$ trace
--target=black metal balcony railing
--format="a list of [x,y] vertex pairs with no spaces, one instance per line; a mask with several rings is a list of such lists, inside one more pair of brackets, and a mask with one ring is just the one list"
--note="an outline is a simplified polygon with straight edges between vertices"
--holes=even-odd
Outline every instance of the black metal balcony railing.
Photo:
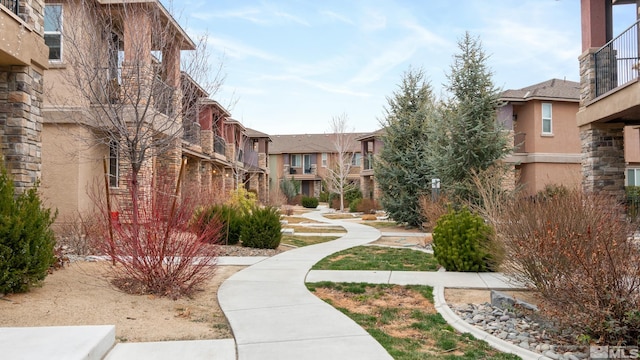
[[17,0],[0,0],[0,4],[1,4],[5,7],[11,11],[15,14],[18,15],[19,7],[19,1]]
[[200,124],[191,120],[183,120],[183,139],[193,144],[201,145],[201,134],[200,130],[201,128]]
[[223,138],[219,136],[215,136],[214,139],[214,152],[223,155],[225,155],[226,149],[226,142]]
[[639,20],[626,30],[594,53],[595,77],[595,96],[597,97],[631,81],[638,79],[640,72],[640,58],[638,52],[638,24]]
[[252,167],[258,167],[258,153],[253,151],[248,150],[244,153],[244,157],[243,162],[245,166]]

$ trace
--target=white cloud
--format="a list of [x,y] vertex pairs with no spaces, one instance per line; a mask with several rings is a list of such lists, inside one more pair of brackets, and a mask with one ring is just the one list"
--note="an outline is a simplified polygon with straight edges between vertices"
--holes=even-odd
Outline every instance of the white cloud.
[[309,27],[311,25],[305,20],[301,18],[291,14],[285,12],[279,11],[274,11],[274,15],[279,18],[285,19],[298,24]]
[[368,8],[360,18],[359,25],[362,31],[369,32],[377,31],[385,29],[387,26],[387,17],[383,13],[378,10],[372,8]]
[[246,7],[244,8],[234,9],[225,11],[207,12],[196,12],[191,14],[194,18],[202,20],[209,20],[217,18],[225,18],[223,19],[235,18],[248,21],[256,24],[260,24],[264,25],[268,24],[268,20],[264,17],[264,13],[260,9],[256,7]]
[[250,57],[275,62],[282,62],[282,59],[275,55],[250,46],[242,44],[239,40],[229,40],[217,37],[211,36],[207,40],[210,45],[214,46],[215,49],[223,51],[228,58],[244,59]]
[[310,80],[302,77],[291,75],[262,75],[256,79],[262,81],[271,81],[286,82],[297,83],[309,86],[330,93],[360,97],[368,97],[372,95],[370,93],[353,90],[347,87],[318,81]]
[[320,14],[331,19],[336,20],[343,23],[351,25],[355,25],[355,23],[349,18],[341,14],[331,11],[327,10],[323,10],[319,12],[321,13]]

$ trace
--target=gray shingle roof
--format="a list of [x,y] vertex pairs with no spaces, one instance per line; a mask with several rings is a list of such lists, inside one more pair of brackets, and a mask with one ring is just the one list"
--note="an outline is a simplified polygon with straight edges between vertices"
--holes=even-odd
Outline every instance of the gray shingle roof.
[[249,138],[270,138],[270,135],[267,134],[247,127],[245,132]]
[[580,98],[580,83],[568,80],[552,79],[547,81],[526,87],[521,89],[511,90],[507,90],[501,93],[500,99],[506,101],[526,101],[535,99],[550,100],[556,100],[578,102]]
[[[333,138],[334,134],[297,134],[295,135],[270,135],[272,142],[270,145],[269,150],[269,154],[296,153],[330,153],[335,152],[335,148],[333,144]],[[352,150],[357,152],[360,148],[360,142],[355,140],[357,138],[367,133],[353,133],[353,145]]]

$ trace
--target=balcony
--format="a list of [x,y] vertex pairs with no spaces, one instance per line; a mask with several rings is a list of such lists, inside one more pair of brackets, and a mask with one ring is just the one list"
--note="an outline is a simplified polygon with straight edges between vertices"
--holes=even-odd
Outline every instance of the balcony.
[[0,4],[7,8],[8,9],[15,14],[18,15],[18,0],[0,0]]
[[221,155],[225,155],[226,151],[226,142],[223,138],[219,136],[215,136],[214,139],[214,152]]
[[244,154],[244,161],[243,161],[245,168],[257,168],[258,166],[258,153],[253,151],[246,151]]
[[595,66],[595,97],[598,97],[616,88],[638,79],[640,72],[640,60],[638,52],[638,21],[626,30],[594,53],[593,56],[593,62]]
[[640,100],[637,95],[640,91],[640,61],[638,41],[639,21],[637,21],[622,33],[600,48],[582,58],[580,68],[583,96],[581,107],[576,116],[577,126],[583,126],[595,123],[604,123],[611,122],[627,124],[640,124]]

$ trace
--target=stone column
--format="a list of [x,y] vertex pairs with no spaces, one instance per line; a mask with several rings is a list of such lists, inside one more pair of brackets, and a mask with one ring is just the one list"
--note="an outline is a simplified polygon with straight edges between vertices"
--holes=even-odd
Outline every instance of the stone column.
[[212,175],[213,169],[211,162],[205,162],[201,161],[200,172],[201,183],[202,189],[206,194],[210,194],[213,189],[213,173]]
[[269,182],[269,178],[268,174],[260,174],[259,193],[260,200],[263,204],[267,204],[269,201],[269,188],[268,184]]
[[582,185],[585,192],[602,193],[613,196],[620,202],[624,201],[625,197],[624,183],[625,175],[624,140],[623,136],[624,124],[620,123],[613,123],[599,124],[594,123],[580,127],[580,135],[582,146],[582,161],[583,181]]
[[41,70],[28,66],[9,66],[0,68],[0,129],[1,145],[0,152],[4,159],[4,163],[13,178],[17,192],[22,192],[34,185],[41,175],[41,143],[42,121],[41,109],[43,97],[43,79]]

